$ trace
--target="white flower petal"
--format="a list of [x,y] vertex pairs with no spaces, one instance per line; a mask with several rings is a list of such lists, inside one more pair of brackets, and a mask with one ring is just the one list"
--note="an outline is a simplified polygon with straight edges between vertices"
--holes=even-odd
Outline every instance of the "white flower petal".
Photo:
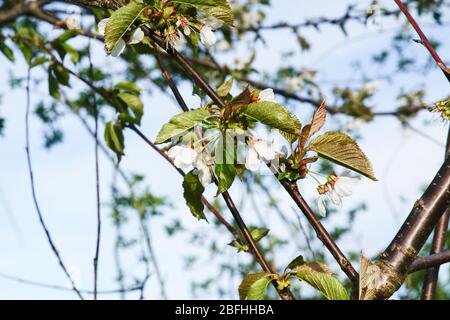
[[342,197],[350,196],[352,194],[352,190],[353,184],[357,182],[360,179],[347,176],[338,176],[334,186],[334,189],[339,196]]
[[261,161],[255,149],[251,148],[250,148],[248,153],[246,157],[245,166],[248,170],[252,171],[256,171],[258,170],[261,163]]
[[198,169],[199,175],[199,179],[201,183],[203,186],[204,187],[208,186],[212,181],[212,177],[210,169],[208,166],[206,166],[202,169]]
[[103,36],[105,35],[105,29],[107,24],[109,20],[109,18],[105,18],[105,19],[100,20],[98,24],[98,33]]
[[172,159],[175,165],[176,166],[181,169],[184,169],[192,165],[194,161],[197,157],[197,152],[193,149],[188,147],[178,146],[174,146],[168,151],[168,155],[170,159]]
[[141,28],[138,28],[134,30],[129,39],[128,44],[131,44],[129,45],[140,43],[144,38],[144,33]]
[[335,190],[330,190],[327,194],[331,202],[337,206],[341,207],[342,205],[342,200],[341,198]]
[[274,144],[263,140],[261,140],[254,143],[254,148],[257,152],[263,159],[267,161],[271,161],[275,159],[277,155],[277,152],[274,146]]
[[317,199],[317,205],[319,213],[322,217],[325,217],[326,215],[325,197],[325,195],[321,194],[323,195],[319,195],[319,197]]
[[119,39],[119,40],[111,52],[111,56],[116,57],[120,56],[123,52],[124,51],[126,46],[126,42],[122,39]]
[[274,89],[269,88],[268,89],[262,90],[259,94],[259,99],[262,103],[264,101],[271,102],[276,102],[275,97],[273,90]]
[[209,47],[213,46],[216,42],[217,41],[216,37],[214,33],[210,27],[206,25],[204,25],[200,30],[200,39],[203,44],[208,47]]

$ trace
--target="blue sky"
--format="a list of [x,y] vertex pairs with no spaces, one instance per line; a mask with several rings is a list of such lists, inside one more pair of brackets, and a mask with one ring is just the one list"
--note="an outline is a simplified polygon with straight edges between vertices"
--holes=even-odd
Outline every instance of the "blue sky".
[[[349,207],[362,201],[368,201],[369,211],[358,217],[354,235],[341,243],[344,247],[359,250],[370,256],[385,248],[408,213],[413,203],[420,195],[421,187],[429,182],[442,162],[447,127],[432,115],[424,112],[412,123],[439,142],[435,144],[411,131],[404,131],[396,118],[383,118],[366,125],[360,132],[363,137],[360,144],[372,162],[379,181],[361,180],[353,195],[344,205]],[[31,125],[32,153],[39,200],[49,228],[67,264],[79,279],[81,288],[90,289],[92,285],[92,261],[95,243],[95,214],[94,143],[75,117],[68,116],[60,123],[65,132],[65,142],[49,151],[42,149],[42,125],[34,118]],[[41,282],[66,286],[67,282],[52,253],[41,229],[32,202],[24,148],[25,144],[24,133],[25,95],[23,91],[1,90],[3,95],[0,112],[7,120],[6,136],[0,139],[1,160],[0,177],[0,272]],[[188,228],[214,235],[206,223],[197,223],[190,215],[182,197],[181,178],[161,157],[150,151],[134,135],[127,133],[127,154],[122,163],[123,168],[132,172],[145,173],[151,190],[160,196],[168,195],[175,208],[165,211],[166,218],[153,218],[151,229],[159,261],[167,280],[168,298],[191,298],[189,280],[200,278],[197,274],[183,274],[183,258],[190,254],[197,254],[207,260],[206,252],[186,244],[187,236],[168,237],[160,226],[165,220],[180,216]],[[301,55],[297,65],[318,71],[318,79],[334,79],[338,82],[356,76],[351,65],[357,58],[367,62],[371,55],[386,45],[399,23],[394,20],[388,20],[382,25],[386,32],[380,34],[363,28],[357,24],[349,24],[350,33],[347,40],[336,27],[325,27],[319,32],[308,28],[304,32],[312,42],[312,51]],[[397,88],[427,88],[426,100],[432,102],[448,94],[448,84],[436,68],[421,77],[399,76],[395,84],[383,82],[380,91],[373,100],[379,111],[394,109]],[[294,22],[319,15],[334,17],[340,16],[351,1],[280,1],[273,1],[273,9],[266,11],[270,21],[275,22],[282,20]],[[145,96],[145,115],[142,126],[144,132],[153,139],[161,125],[179,111],[171,99],[155,90],[152,96]],[[281,30],[266,32],[268,46],[259,45],[257,67],[263,71],[272,71],[285,62],[279,53],[295,47],[294,38]],[[108,209],[104,206],[102,212],[103,226],[99,284],[100,289],[116,288],[113,254],[114,232]],[[21,284],[0,278],[0,298],[51,299],[73,299],[77,297],[71,292],[64,292]],[[109,188],[113,171],[108,160],[101,156],[101,197],[106,206],[110,195]],[[26,70],[22,61],[13,66],[0,56],[2,71],[0,78],[0,88],[7,88],[9,71],[18,77],[25,75]],[[429,21],[425,21],[425,33],[444,41],[450,30],[449,26],[431,27]],[[113,58],[105,57],[99,44],[95,56],[95,64],[107,64],[117,71],[121,68]],[[311,107],[293,102],[289,105],[303,121],[307,121],[312,111]],[[151,277],[145,294],[147,298],[158,298],[157,282]],[[123,259],[128,272],[142,272],[134,262],[134,253]],[[191,96],[192,86],[187,83],[181,88],[190,105],[197,106],[199,101]],[[278,190],[274,192],[286,210],[290,210],[291,200]],[[297,252],[290,251],[276,255],[280,265],[289,261]],[[408,49],[415,55],[426,58],[426,52],[421,46],[412,43]],[[224,239],[222,251],[231,257],[235,256],[234,250],[225,244],[231,240],[223,234],[216,234]],[[230,62],[250,54],[243,48],[232,56],[223,57],[223,61]],[[325,225],[345,225],[345,218],[336,213]],[[314,195],[314,184],[306,183],[301,186],[310,200]],[[33,93],[33,101],[47,94],[45,86],[38,86]],[[246,209],[244,215],[246,221],[257,222],[251,208]],[[269,223],[274,232],[282,233],[281,225],[270,218]],[[243,189],[236,183],[230,192],[237,197]],[[439,52],[448,53],[450,43],[445,41]],[[371,67],[367,70],[373,74],[384,72]],[[362,8],[370,1],[357,1]],[[327,125],[331,129],[337,124],[331,120]],[[205,273],[217,272],[210,267]],[[236,289],[240,279],[234,279]],[[335,264],[332,269],[339,271]],[[203,298],[215,298],[209,295]]]

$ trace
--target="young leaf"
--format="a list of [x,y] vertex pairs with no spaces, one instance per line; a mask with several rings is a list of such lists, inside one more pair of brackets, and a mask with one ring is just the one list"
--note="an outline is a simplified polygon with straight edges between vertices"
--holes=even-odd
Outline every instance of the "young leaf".
[[257,242],[263,238],[268,234],[270,230],[266,228],[253,228],[250,233],[251,233],[253,239]]
[[233,14],[227,0],[173,0],[172,2],[181,4],[190,5],[205,13],[222,21],[229,25],[232,25],[234,20]]
[[303,280],[313,287],[319,291],[324,295],[326,299],[331,300],[349,300],[349,296],[346,290],[339,280],[333,276],[327,267],[321,264],[315,263],[309,263],[301,265],[294,270],[299,280]]
[[236,170],[233,164],[216,164],[215,167],[215,174],[218,180],[218,189],[216,195],[216,196],[228,190],[231,186],[236,176]]
[[326,112],[325,101],[323,101],[317,110],[314,112],[312,120],[310,125],[311,125],[309,132],[308,138],[309,138],[319,131],[323,126],[326,120]]
[[54,75],[51,69],[49,69],[48,72],[48,86],[50,95],[57,100],[59,100],[61,97],[59,89],[59,85],[58,81]]
[[223,98],[227,96],[231,90],[233,85],[233,78],[230,78],[230,79],[223,83],[217,90],[217,94],[221,97]]
[[311,142],[307,148],[309,150],[317,152],[319,157],[323,158],[357,172],[371,179],[376,181],[372,167],[369,160],[359,147],[357,143],[350,137],[343,133],[330,131],[318,137]]
[[122,90],[127,91],[131,93],[140,94],[141,90],[135,83],[127,81],[122,81],[124,82],[117,83],[114,87],[119,90]]
[[15,60],[14,54],[12,50],[6,45],[4,41],[4,36],[3,38],[0,34],[0,51],[4,54],[6,58],[12,62],[16,61]]
[[104,138],[105,136],[105,141],[109,148],[115,152],[117,156],[119,163],[121,159],[121,158],[124,154],[124,138],[122,130],[123,129],[119,126],[110,121],[106,124]]
[[266,289],[271,280],[271,274],[266,272],[258,272],[260,273],[255,273],[245,276],[239,287],[239,294],[241,301],[246,299],[251,300],[262,300]]
[[244,114],[261,122],[271,127],[290,134],[299,135],[300,131],[301,125],[297,118],[290,113],[285,107],[277,103],[269,102],[260,102],[262,103],[250,104],[245,106],[241,109]]
[[[256,243],[257,242],[259,241],[263,238],[270,232],[270,230],[266,228],[252,228],[250,232],[252,237]],[[238,252],[242,251],[247,252],[250,250],[249,246],[244,239],[234,239],[229,245],[238,249]]]
[[202,201],[202,195],[204,191],[204,188],[199,180],[198,175],[195,175],[192,171],[185,175],[183,183],[183,187],[184,191],[183,195],[189,208],[194,216],[197,220],[206,219],[203,212],[204,210],[204,205]]
[[290,269],[292,270],[304,264],[305,263],[304,259],[302,255],[300,255],[295,258],[295,259],[290,262],[286,268],[286,269]]
[[118,94],[118,96],[132,111],[136,118],[138,124],[139,123],[140,123],[143,113],[143,104],[140,98],[136,95],[124,92]]
[[182,134],[191,129],[195,126],[195,124],[203,121],[210,117],[211,115],[207,110],[203,109],[198,109],[179,114],[170,119],[170,121],[163,126],[159,132],[155,142],[157,144],[159,144],[167,142],[171,139]]
[[105,44],[107,52],[111,53],[113,49],[116,45],[119,40],[123,37],[139,16],[146,7],[145,3],[140,3],[136,1],[132,1],[128,4],[120,8],[113,13],[110,18],[106,26],[105,31]]

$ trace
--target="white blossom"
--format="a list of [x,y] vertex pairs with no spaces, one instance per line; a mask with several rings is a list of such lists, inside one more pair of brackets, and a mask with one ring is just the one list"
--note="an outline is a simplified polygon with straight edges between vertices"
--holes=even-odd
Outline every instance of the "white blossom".
[[262,19],[262,17],[260,13],[255,11],[250,11],[252,12],[245,12],[242,16],[242,27],[245,28],[255,28],[258,26]]
[[187,36],[189,36],[191,33],[191,31],[190,27],[191,23],[184,17],[183,16],[179,16],[177,22],[176,21],[176,25],[179,29],[181,27],[183,31],[183,33]]
[[170,159],[174,162],[175,166],[181,169],[185,169],[192,165],[196,159],[198,154],[195,150],[189,147],[181,146],[174,146],[168,151],[168,155]]
[[301,76],[296,76],[298,77],[293,77],[285,79],[286,90],[292,93],[300,90],[303,89],[304,85],[304,78]]
[[366,123],[366,122],[364,119],[360,118],[356,118],[356,119],[348,121],[345,125],[345,129],[348,131],[352,132],[358,130],[362,125]]
[[246,169],[250,170],[251,171],[257,171],[261,163],[261,161],[255,149],[251,148],[250,148],[248,152],[246,157],[245,164]]
[[279,153],[275,147],[273,143],[266,141],[262,140],[252,139],[249,143],[249,150],[246,157],[245,166],[248,170],[252,171],[256,171],[259,167],[263,161],[272,161],[277,157]]
[[363,90],[372,95],[378,90],[380,86],[380,82],[375,80],[374,81],[370,81],[364,84],[366,85],[363,86]]
[[346,172],[340,176],[331,175],[328,179],[327,183],[318,187],[319,196],[317,199],[317,203],[319,214],[324,217],[326,213],[326,208],[325,203],[328,201],[339,207],[342,207],[342,199],[351,195],[352,191],[353,184],[359,180],[359,178],[349,176]]
[[217,39],[214,33],[210,27],[206,25],[205,25],[201,27],[200,32],[200,39],[203,44],[208,47],[209,47],[213,46],[216,43]]
[[223,26],[223,21],[220,20],[212,17],[209,18],[202,21],[202,23],[203,23],[199,30],[200,34],[200,40],[205,46],[209,47],[213,46],[216,42],[217,40],[216,36],[213,31],[218,29]]
[[273,89],[269,88],[262,90],[259,94],[259,101],[262,102],[272,102],[276,103],[275,97]]

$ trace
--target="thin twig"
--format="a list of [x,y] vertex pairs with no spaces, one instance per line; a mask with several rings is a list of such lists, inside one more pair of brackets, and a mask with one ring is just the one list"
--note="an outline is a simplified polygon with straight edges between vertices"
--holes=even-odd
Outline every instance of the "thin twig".
[[26,103],[25,126],[26,146],[25,148],[31,189],[34,205],[37,212],[40,224],[44,231],[49,244],[54,254],[57,259],[60,266],[66,276],[70,282],[72,286],[72,290],[77,294],[80,299],[83,299],[83,296],[77,288],[73,279],[68,271],[52,238],[49,230],[45,222],[38,202],[36,191],[32,162],[31,157],[29,124],[29,120],[31,105],[31,94],[30,89],[31,71],[30,67],[27,74],[26,89]]
[[[95,91],[92,94],[93,103],[94,121],[94,129],[95,151],[95,171],[96,193],[96,207],[97,219],[96,240],[95,255],[93,260],[94,272],[94,294],[93,299],[97,301],[98,274],[98,264],[100,248],[101,232],[101,205],[100,194],[99,153],[98,133],[99,129],[99,125],[98,121],[99,113],[96,95]],[[94,84],[95,79],[94,78],[93,66],[91,54],[91,41],[89,38],[88,46],[88,50],[89,70],[91,80]]]
[[449,82],[450,82],[450,70],[448,69],[443,61],[435,50],[433,46],[428,39],[418,24],[412,16],[405,5],[403,4],[401,0],[394,0],[395,2],[406,17],[409,22],[413,27],[419,36],[421,40],[421,44],[423,44],[439,67],[440,67]]
[[[27,279],[6,274],[0,272],[0,278],[13,281],[24,284],[38,287],[57,290],[62,291],[73,291],[73,289],[58,285],[50,284]],[[123,293],[141,290],[142,285],[138,285],[140,286],[136,286],[128,288],[124,288],[107,290],[97,291],[97,294],[112,294]],[[95,293],[91,290],[86,290],[80,289],[79,292],[86,294],[92,295]]]

